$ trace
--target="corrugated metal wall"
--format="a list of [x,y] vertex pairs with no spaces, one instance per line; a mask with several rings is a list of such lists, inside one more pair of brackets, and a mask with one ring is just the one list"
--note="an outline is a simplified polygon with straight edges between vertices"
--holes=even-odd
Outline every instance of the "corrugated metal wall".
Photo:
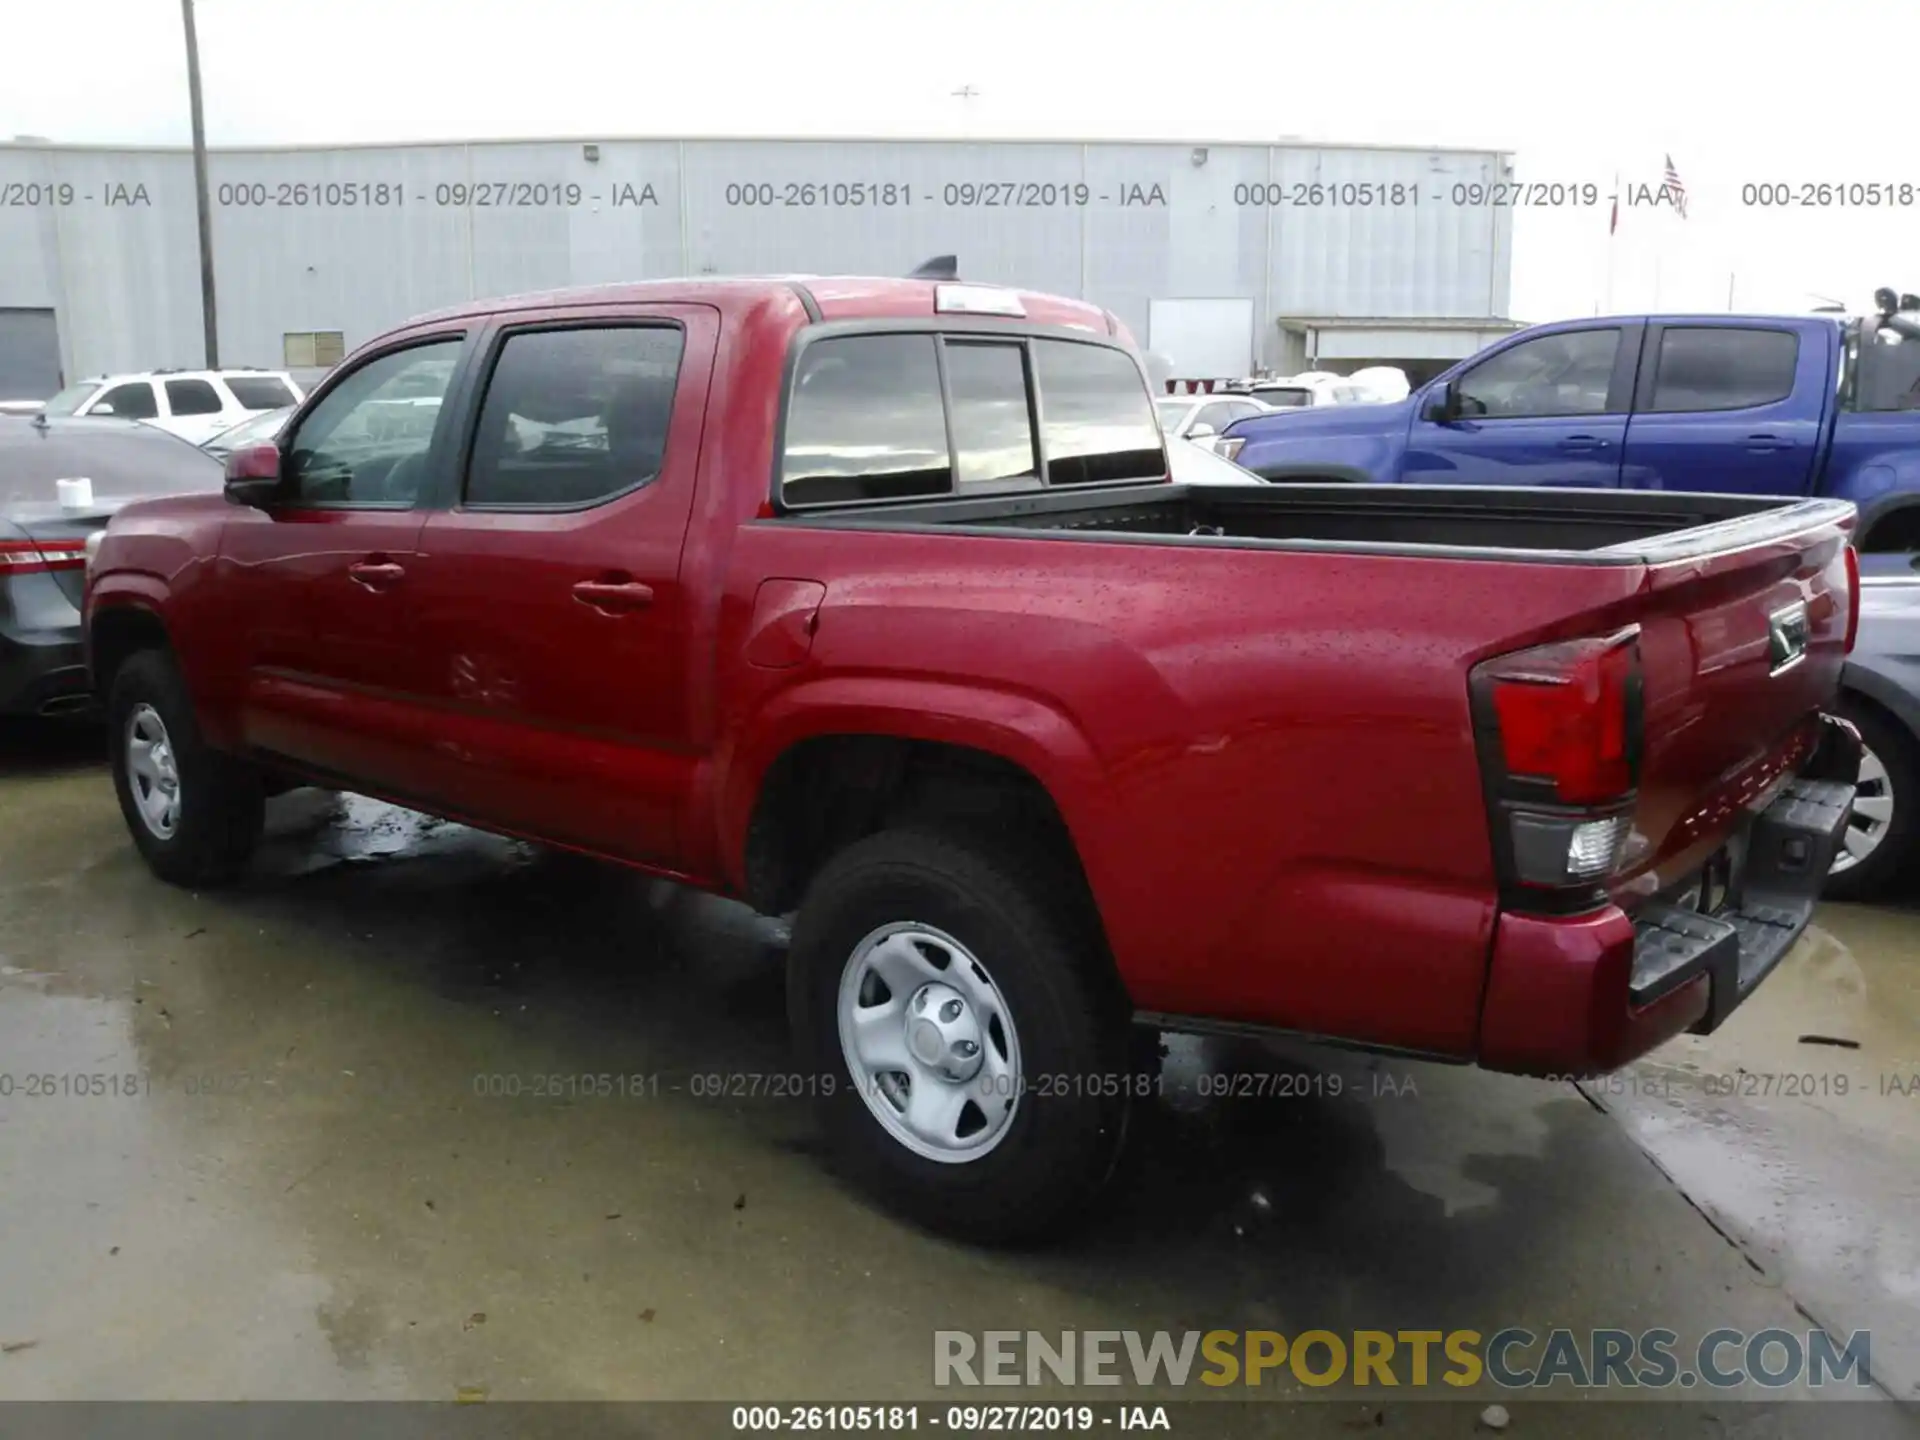
[[[1456,202],[1454,185],[1501,179],[1509,159],[1491,152],[1119,143],[691,140],[600,142],[593,162],[580,141],[216,152],[210,158],[222,360],[278,366],[285,331],[342,329],[349,348],[413,313],[474,297],[568,284],[701,273],[785,272],[900,273],[934,253],[958,253],[965,276],[1083,296],[1112,309],[1145,341],[1149,298],[1245,296],[1255,301],[1262,358],[1280,359],[1276,315],[1499,317],[1508,309],[1511,212]],[[192,161],[185,152],[0,146],[0,307],[54,307],[68,379],[98,370],[201,363]]]

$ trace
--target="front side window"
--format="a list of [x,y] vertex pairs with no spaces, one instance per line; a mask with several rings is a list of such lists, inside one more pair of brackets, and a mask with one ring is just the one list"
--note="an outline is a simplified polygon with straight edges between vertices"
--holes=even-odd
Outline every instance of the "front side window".
[[1732,327],[1666,328],[1662,333],[1650,411],[1683,412],[1743,409],[1777,402],[1791,394],[1798,355],[1798,337],[1790,331]]
[[831,337],[814,342],[802,353],[787,417],[782,472],[782,496],[787,504],[804,505],[949,494],[953,475],[934,336],[926,334]]
[[212,385],[202,379],[166,380],[165,388],[169,409],[173,416],[193,416],[220,413],[223,408],[222,401]]
[[1105,346],[1053,340],[1035,340],[1033,348],[1049,486],[1160,478],[1167,475],[1167,461],[1147,385],[1131,354]]
[[464,504],[473,508],[568,508],[595,504],[649,483],[658,476],[664,457],[684,339],[680,328],[669,326],[629,326],[527,331],[509,335],[499,353],[482,404],[466,483]]
[[150,381],[126,382],[107,390],[88,410],[87,414],[110,414],[123,418],[142,420],[157,418],[158,413],[157,402]]
[[1460,416],[1471,418],[1522,418],[1605,414],[1621,331],[1609,328],[1551,334],[1515,344],[1469,370],[1456,384]]
[[[285,447],[284,474],[289,495],[301,505],[410,505],[418,495],[445,388],[463,340],[449,339],[384,353],[361,365],[330,390],[303,419]],[[413,389],[422,370],[440,375],[440,393],[421,397]]]

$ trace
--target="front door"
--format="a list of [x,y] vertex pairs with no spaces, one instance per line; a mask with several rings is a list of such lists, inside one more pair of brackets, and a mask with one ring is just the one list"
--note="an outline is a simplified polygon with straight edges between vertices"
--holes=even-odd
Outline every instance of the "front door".
[[485,347],[483,390],[465,469],[420,533],[419,584],[413,590],[425,671],[439,710],[440,741],[425,773],[440,808],[535,836],[671,868],[680,852],[677,820],[698,765],[688,689],[691,620],[678,575],[699,460],[703,413],[717,335],[717,313],[704,305],[520,315],[494,332]]
[[1403,479],[1416,484],[1615,486],[1619,481],[1639,336],[1638,325],[1571,328],[1534,336],[1500,348],[1456,375],[1451,383],[1456,400],[1452,419],[1428,419],[1419,404],[1411,424]]
[[[281,441],[283,497],[265,508],[240,510],[224,530],[221,560],[247,667],[239,721],[246,744],[368,788],[406,798],[426,739],[412,609],[418,537],[436,466],[446,462],[438,404],[395,407],[394,395],[418,396],[423,387],[445,394],[463,344],[462,337],[441,335],[397,346],[359,363],[327,388]],[[392,423],[397,407],[414,423]]]

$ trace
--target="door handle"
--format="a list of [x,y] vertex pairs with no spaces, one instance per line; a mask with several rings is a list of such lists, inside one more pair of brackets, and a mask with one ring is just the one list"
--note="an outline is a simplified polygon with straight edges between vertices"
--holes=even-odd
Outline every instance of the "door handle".
[[571,588],[576,600],[600,611],[611,614],[624,613],[644,608],[651,604],[654,594],[652,587],[642,582],[629,581],[580,581]]
[[1751,451],[1762,453],[1774,450],[1787,450],[1795,447],[1796,442],[1791,438],[1778,436],[1768,433],[1757,433],[1747,436],[1747,448]]
[[389,588],[404,578],[405,570],[399,563],[383,560],[357,562],[348,566],[348,576],[356,583],[371,591],[379,591]]
[[1567,436],[1559,442],[1558,448],[1571,451],[1600,450],[1608,448],[1610,442],[1598,436],[1582,434]]

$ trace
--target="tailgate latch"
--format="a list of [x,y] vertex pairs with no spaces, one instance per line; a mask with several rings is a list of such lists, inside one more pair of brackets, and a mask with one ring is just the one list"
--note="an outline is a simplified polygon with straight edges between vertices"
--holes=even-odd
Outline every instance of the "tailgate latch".
[[1806,654],[1809,635],[1808,609],[1804,601],[1797,601],[1772,613],[1769,617],[1769,641],[1770,675],[1779,675],[1800,661]]

